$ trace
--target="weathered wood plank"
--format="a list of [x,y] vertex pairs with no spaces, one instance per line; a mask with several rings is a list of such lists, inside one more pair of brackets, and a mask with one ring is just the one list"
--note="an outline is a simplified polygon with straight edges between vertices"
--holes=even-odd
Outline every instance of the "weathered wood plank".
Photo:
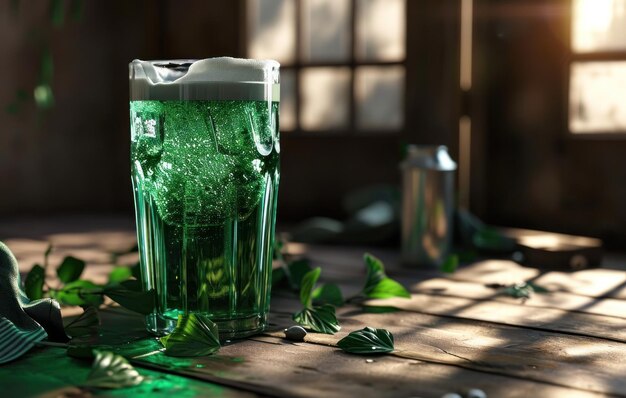
[[[339,309],[339,319],[343,327],[335,336],[309,333],[304,341],[332,346],[349,332],[368,326],[388,329],[396,337],[396,355],[412,359],[450,365],[547,383],[606,393],[618,394],[626,392],[626,381],[623,377],[626,372],[626,344],[610,341],[479,322],[447,318],[408,312],[377,314],[356,313],[352,307]],[[292,322],[287,314],[275,314],[271,321],[285,327]],[[275,337],[282,337],[283,333],[279,331],[270,334]]]
[[525,301],[511,297],[500,295],[496,289],[490,288],[480,283],[460,281],[454,279],[434,278],[415,283],[410,285],[410,290],[416,293],[423,294],[462,297],[478,300],[493,300],[511,304],[519,304],[528,307],[551,308],[600,315],[626,318],[626,301],[608,298],[600,299],[563,292],[552,292],[545,294],[534,294],[529,300]]
[[501,302],[474,300],[466,298],[412,294],[411,299],[371,300],[365,303],[374,306],[390,306],[404,310],[436,315],[476,320],[530,328],[534,328],[556,332],[589,336],[622,342],[626,342],[626,318],[621,318],[590,314],[571,312],[563,310],[550,308],[536,308]]
[[[456,367],[391,356],[366,357],[372,360],[368,362],[365,357],[346,354],[336,348],[304,343],[292,343],[277,339],[267,341],[256,339],[242,341],[222,348],[217,356],[196,358],[190,366],[170,369],[176,373],[214,382],[222,380],[229,383],[234,381],[248,387],[258,386],[259,392],[284,397],[408,397],[412,396],[439,397],[449,391],[462,391],[468,388],[481,388],[491,397],[551,397],[555,398],[598,397],[604,395],[595,393],[492,374],[487,375],[483,373]],[[157,366],[159,370],[169,368],[167,361],[161,362],[164,357],[153,356],[140,360],[146,366]]]

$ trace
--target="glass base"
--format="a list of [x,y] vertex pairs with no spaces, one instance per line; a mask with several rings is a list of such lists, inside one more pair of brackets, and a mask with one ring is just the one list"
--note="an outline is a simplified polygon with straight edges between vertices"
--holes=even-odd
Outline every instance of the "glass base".
[[[267,325],[267,314],[260,314],[242,318],[228,319],[211,319],[218,325],[220,341],[223,341],[234,338],[243,338],[263,332]],[[146,316],[146,327],[149,332],[158,336],[163,336],[172,332],[176,326],[177,320],[158,314],[151,314]]]

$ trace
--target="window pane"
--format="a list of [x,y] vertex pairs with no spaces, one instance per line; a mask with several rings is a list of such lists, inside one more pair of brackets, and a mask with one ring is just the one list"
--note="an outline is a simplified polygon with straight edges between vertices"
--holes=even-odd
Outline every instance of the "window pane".
[[357,33],[356,44],[356,56],[358,60],[398,61],[405,58],[405,0],[356,0],[356,29]]
[[350,47],[350,0],[303,0],[302,5],[302,55],[305,60],[314,61],[343,61],[349,59]]
[[582,52],[614,50],[626,50],[626,0],[573,0],[572,45],[575,52]]
[[402,127],[404,118],[404,68],[399,66],[391,67],[361,67],[357,69],[355,79],[355,90],[357,105],[357,128],[362,129],[398,129]]
[[322,67],[318,68],[306,68],[301,71],[301,111],[300,118],[303,130],[321,130],[347,128],[349,124],[350,80],[350,69],[345,67]]
[[290,131],[295,129],[296,124],[295,84],[295,72],[292,70],[281,70],[280,97],[280,131]]
[[584,132],[626,132],[626,60],[617,62],[583,62],[573,63],[571,67],[570,96],[570,131],[575,133]]
[[274,59],[283,64],[289,64],[294,62],[295,58],[295,0],[247,0],[249,17],[248,22],[248,56],[252,58],[263,59]]

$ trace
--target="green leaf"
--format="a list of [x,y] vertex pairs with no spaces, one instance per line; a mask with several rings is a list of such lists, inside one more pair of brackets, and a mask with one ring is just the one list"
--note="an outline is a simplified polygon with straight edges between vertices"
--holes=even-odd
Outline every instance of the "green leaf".
[[459,256],[455,254],[453,254],[448,256],[441,266],[441,271],[445,273],[454,273],[458,267],[459,263]]
[[54,104],[54,97],[52,89],[49,84],[41,84],[36,86],[33,92],[33,96],[36,104],[39,109],[47,109],[51,108]]
[[165,348],[165,354],[170,356],[181,357],[206,356],[214,353],[219,350],[220,346],[218,329],[217,325],[206,316],[194,314],[187,315],[179,315],[177,325],[172,333],[159,339]]
[[109,284],[122,282],[128,280],[133,276],[131,267],[125,266],[117,266],[109,273],[108,282]]
[[312,305],[312,295],[313,289],[321,273],[321,268],[317,267],[317,268],[309,272],[303,277],[301,286],[300,295],[300,300],[302,304],[305,308],[310,308]]
[[376,314],[385,313],[389,313],[401,311],[398,308],[390,306],[370,306],[364,305],[360,308],[366,313],[378,313]]
[[146,315],[151,313],[155,307],[155,293],[153,288],[145,292],[138,288],[140,282],[135,280],[126,280],[126,281],[105,286],[103,292],[107,296],[119,304],[123,307],[135,312]]
[[95,334],[100,323],[97,308],[92,306],[89,306],[85,308],[83,313],[75,319],[70,322],[64,327],[67,334],[72,338]]
[[392,334],[388,331],[384,329],[378,329],[366,327],[364,329],[352,332],[337,343],[337,346],[346,352],[356,354],[368,354],[389,353],[394,350],[394,339]]
[[62,282],[66,284],[74,281],[78,279],[82,273],[84,269],[85,265],[85,261],[76,258],[71,256],[66,256],[57,270],[57,274],[59,278]]
[[102,293],[103,291],[101,286],[97,285],[90,281],[84,280],[76,280],[65,285],[62,289],[50,291],[51,296],[62,304],[78,306],[99,306],[103,301]]
[[313,291],[312,296],[313,301],[316,305],[329,304],[336,306],[341,306],[345,303],[340,289],[336,284],[324,284]]
[[533,293],[546,293],[550,291],[542,287],[531,282],[524,282],[506,286],[501,290],[501,294],[507,295],[514,298],[520,298],[525,300],[530,298]]
[[362,292],[365,297],[374,299],[375,298],[382,298],[401,297],[410,298],[410,293],[398,282],[390,278],[386,275],[382,261],[368,253],[364,254],[364,260],[367,270],[366,282]]
[[92,366],[92,369],[83,386],[90,387],[108,389],[115,389],[135,386],[141,384],[144,379],[134,367],[128,363],[128,361],[122,357],[111,352],[101,351],[95,351],[95,359]]
[[301,259],[292,262],[288,264],[287,269],[287,276],[291,285],[292,289],[296,290],[300,290],[302,285],[302,281],[305,275],[312,270],[309,260],[305,259]]
[[333,334],[341,329],[335,314],[335,308],[327,303],[326,305],[309,308],[305,308],[301,311],[293,315],[293,320],[305,328],[312,331],[328,334]]
[[45,269],[38,264],[35,264],[29,272],[25,280],[24,287],[24,291],[27,297],[31,300],[37,300],[43,298],[43,287],[45,279]]

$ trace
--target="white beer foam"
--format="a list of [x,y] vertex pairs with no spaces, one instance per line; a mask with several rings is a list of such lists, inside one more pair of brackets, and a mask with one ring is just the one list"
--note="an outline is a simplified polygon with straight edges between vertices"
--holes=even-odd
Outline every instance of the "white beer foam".
[[[269,100],[278,101],[278,77],[279,63],[272,60],[263,60],[243,59],[227,57],[218,57],[199,60],[151,61],[134,60],[130,65],[130,88],[131,100],[154,99],[164,100],[173,99],[236,99]],[[170,64],[191,64],[186,72],[163,66]],[[269,90],[258,83],[275,86]],[[256,83],[248,86],[239,83]]]

